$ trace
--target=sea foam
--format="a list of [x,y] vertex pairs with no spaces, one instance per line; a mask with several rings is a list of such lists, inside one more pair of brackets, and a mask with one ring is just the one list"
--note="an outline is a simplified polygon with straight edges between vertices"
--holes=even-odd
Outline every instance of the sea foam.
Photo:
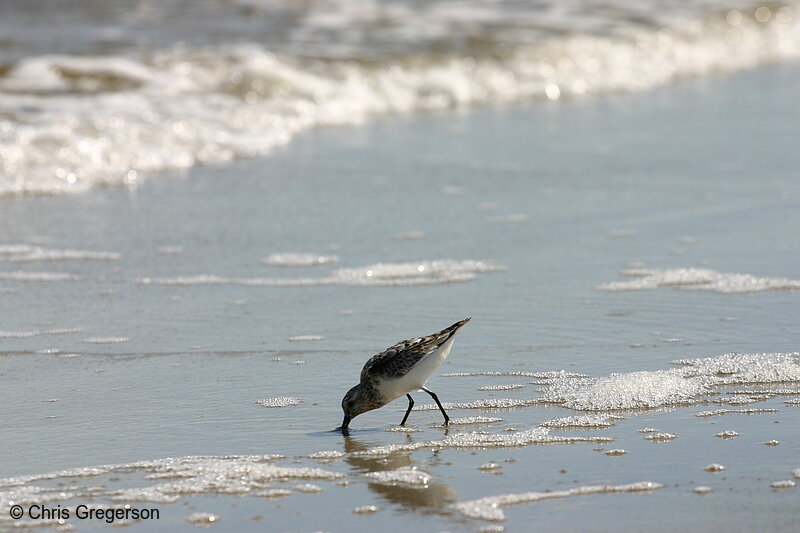
[[[189,16],[168,29],[189,28],[181,43],[112,48],[104,45],[104,53],[56,54],[42,50],[4,65],[0,77],[0,196],[39,193],[66,194],[106,185],[136,187],[146,175],[268,154],[300,132],[314,128],[361,123],[375,116],[578,97],[590,94],[641,90],[689,77],[737,70],[800,56],[800,36],[795,4],[729,9],[718,1],[701,1],[671,9],[611,0],[609,9],[598,9],[586,0],[573,3],[439,2],[431,1],[414,8],[390,2],[355,8],[350,2],[293,4],[288,13],[271,14],[274,2],[248,2],[246,10],[229,9],[202,20],[204,25],[191,31]],[[281,31],[247,31],[253,20],[228,24],[229,18],[250,10],[270,12],[257,18],[280,21]],[[144,26],[128,38],[137,43],[167,32]],[[149,24],[165,24],[157,13],[165,7],[154,5]],[[85,30],[81,24],[80,32],[100,35],[107,27]],[[83,42],[87,38],[74,29],[74,39]],[[97,14],[82,17],[87,25]],[[203,42],[202,34],[215,36]]]

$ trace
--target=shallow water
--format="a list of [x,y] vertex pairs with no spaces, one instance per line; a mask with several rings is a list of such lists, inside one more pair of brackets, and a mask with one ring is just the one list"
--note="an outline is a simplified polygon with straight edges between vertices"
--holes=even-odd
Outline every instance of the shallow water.
[[[535,106],[380,121],[362,127],[311,132],[269,158],[151,180],[136,188],[98,190],[67,197],[5,198],[0,205],[0,381],[7,407],[0,417],[0,528],[14,527],[6,511],[13,500],[73,508],[82,503],[157,507],[163,516],[134,526],[137,531],[188,529],[214,515],[225,530],[474,530],[503,524],[507,531],[584,529],[605,530],[745,529],[788,530],[797,520],[796,489],[771,484],[793,479],[797,468],[798,384],[797,290],[728,291],[690,290],[670,282],[649,290],[603,291],[627,269],[694,269],[778,279],[800,280],[800,253],[794,229],[800,222],[795,96],[800,86],[800,70],[786,65],[640,93]],[[349,438],[331,430],[341,422],[339,402],[369,356],[404,338],[430,333],[468,315],[473,317],[430,385],[460,423],[444,430],[439,412],[419,394],[408,432],[393,431],[406,409],[402,401],[356,418]],[[482,514],[488,502],[499,503],[503,514]],[[103,524],[71,520],[79,529]],[[718,473],[705,471],[711,463],[726,467]],[[308,260],[335,255],[338,262]],[[773,355],[719,357],[729,353]]]

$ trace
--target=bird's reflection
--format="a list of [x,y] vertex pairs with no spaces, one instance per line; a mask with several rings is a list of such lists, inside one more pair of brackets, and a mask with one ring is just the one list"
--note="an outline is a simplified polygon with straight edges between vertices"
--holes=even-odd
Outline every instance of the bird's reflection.
[[[406,509],[420,511],[424,513],[446,513],[446,508],[448,504],[458,501],[455,491],[451,485],[432,481],[423,486],[415,486],[396,484],[378,483],[373,481],[368,483],[368,488],[385,501],[398,505]],[[345,460],[355,471],[363,473],[395,470],[402,467],[414,467],[415,463],[407,452],[392,453],[387,456],[373,457],[353,454],[378,445],[377,443],[368,443],[351,436],[345,436],[344,443]],[[411,436],[406,437],[411,441]]]

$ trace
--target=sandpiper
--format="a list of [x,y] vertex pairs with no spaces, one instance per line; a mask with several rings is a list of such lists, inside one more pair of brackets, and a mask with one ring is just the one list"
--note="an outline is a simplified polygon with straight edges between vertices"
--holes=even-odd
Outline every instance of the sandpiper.
[[400,425],[404,426],[415,402],[409,392],[423,390],[433,398],[444,417],[444,425],[449,424],[449,418],[436,394],[429,390],[424,386],[431,375],[448,356],[456,334],[471,318],[466,318],[441,331],[431,335],[404,340],[369,359],[362,370],[359,384],[350,389],[345,395],[342,401],[344,419],[341,427],[342,433],[347,433],[350,421],[359,414],[379,408],[404,395],[408,397],[409,405]]

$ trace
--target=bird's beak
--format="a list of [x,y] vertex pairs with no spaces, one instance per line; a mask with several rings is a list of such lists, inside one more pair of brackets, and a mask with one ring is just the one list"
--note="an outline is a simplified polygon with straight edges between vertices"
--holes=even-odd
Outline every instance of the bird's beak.
[[345,435],[349,433],[349,424],[352,418],[346,415],[345,415],[340,429],[341,429],[343,434],[345,434]]

